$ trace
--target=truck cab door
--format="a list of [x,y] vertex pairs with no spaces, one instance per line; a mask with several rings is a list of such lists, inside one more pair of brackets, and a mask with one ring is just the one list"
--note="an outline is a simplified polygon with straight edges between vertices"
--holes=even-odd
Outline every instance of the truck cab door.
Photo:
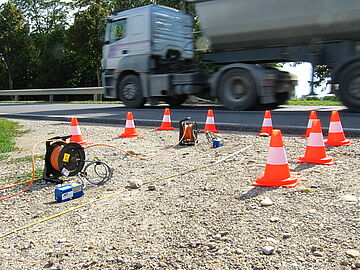
[[129,39],[130,35],[129,33],[128,18],[119,18],[108,23],[107,28],[105,39],[107,44],[103,48],[103,53],[104,57],[103,62],[103,68],[108,70],[115,69],[120,60],[129,53],[129,45],[130,41]]

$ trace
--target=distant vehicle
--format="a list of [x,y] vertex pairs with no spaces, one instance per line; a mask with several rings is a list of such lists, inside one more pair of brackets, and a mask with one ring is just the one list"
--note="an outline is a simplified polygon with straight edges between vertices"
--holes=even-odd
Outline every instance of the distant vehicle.
[[121,12],[108,17],[104,40],[102,66],[102,81],[105,91],[105,97],[122,100],[127,107],[142,107],[148,100],[153,106],[163,100],[173,107],[182,104],[190,94],[209,99],[217,99],[229,109],[236,110],[250,109],[259,104],[267,104],[274,106],[285,103],[293,94],[296,81],[289,73],[277,69],[268,64],[286,62],[309,62],[315,65],[328,65],[331,69],[332,83],[339,84],[338,94],[342,102],[352,110],[360,112],[360,15],[360,6],[357,0],[349,0],[341,2],[334,0],[300,0],[296,1],[280,0],[267,1],[253,0],[187,0],[195,3],[202,29],[212,46],[212,51],[200,54],[201,63],[219,66],[218,71],[212,73],[199,71],[194,64],[193,33],[193,24],[192,17],[180,11],[162,6],[150,5]]

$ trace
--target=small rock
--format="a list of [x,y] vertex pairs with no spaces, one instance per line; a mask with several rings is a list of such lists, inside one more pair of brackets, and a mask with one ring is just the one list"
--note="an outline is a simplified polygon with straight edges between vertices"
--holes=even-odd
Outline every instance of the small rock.
[[217,234],[213,236],[213,239],[218,240],[222,239],[221,238],[221,234]]
[[270,220],[270,222],[279,222],[281,219],[277,217],[271,217]]
[[167,263],[163,262],[160,262],[159,265],[161,267],[168,267]]
[[312,246],[311,248],[311,252],[319,251],[322,252],[323,250],[323,248],[319,246]]
[[105,260],[109,263],[115,263],[116,261],[114,258],[110,257]]
[[149,185],[148,188],[149,191],[153,191],[156,190],[156,186],[154,185]]
[[132,189],[137,189],[141,187],[143,183],[141,180],[137,179],[135,180],[130,180],[129,183],[129,187]]
[[271,136],[267,133],[260,133],[259,136],[262,137],[268,137]]
[[276,244],[279,242],[279,241],[273,238],[267,238],[266,241],[269,242]]
[[272,200],[269,198],[268,197],[264,198],[264,199],[260,201],[260,205],[263,206],[272,206],[274,204]]
[[309,212],[310,214],[314,214],[318,211],[315,209],[310,209]]
[[353,258],[359,257],[360,255],[360,251],[359,251],[355,249],[349,249],[344,252],[349,256]]
[[57,242],[58,243],[64,243],[68,240],[64,238],[60,238],[62,239],[58,239]]
[[284,233],[282,236],[283,239],[287,239],[291,237],[292,235],[289,233]]
[[145,265],[141,262],[136,262],[135,267],[137,269],[141,268]]
[[217,250],[215,254],[218,255],[223,255],[227,253],[225,250],[221,249],[218,250],[218,252]]
[[210,250],[215,249],[216,249],[216,246],[215,245],[210,243],[211,244],[207,244],[207,245]]
[[356,196],[349,194],[347,194],[343,196],[342,195],[341,200],[348,202],[357,202],[358,200]]
[[229,232],[227,231],[221,231],[218,233],[222,236],[220,237],[223,237],[229,234]]
[[261,248],[262,253],[266,255],[270,255],[274,253],[275,249],[275,247],[271,246],[265,246]]
[[315,251],[314,250],[313,255],[317,257],[322,257],[323,255],[323,253],[319,251]]
[[303,189],[301,189],[300,192],[306,194],[308,194],[312,192],[311,189],[307,188]]
[[238,248],[235,250],[235,253],[239,255],[239,254],[243,254],[244,252],[242,249]]
[[360,261],[358,261],[356,262],[355,263],[356,268],[360,268]]
[[49,260],[47,264],[42,267],[44,268],[51,268],[54,264],[54,262],[50,261]]

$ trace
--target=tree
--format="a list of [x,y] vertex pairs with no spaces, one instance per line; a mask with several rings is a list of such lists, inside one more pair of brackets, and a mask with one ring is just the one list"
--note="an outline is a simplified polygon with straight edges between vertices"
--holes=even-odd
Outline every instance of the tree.
[[74,22],[67,32],[67,43],[66,47],[68,56],[73,70],[73,75],[69,82],[69,86],[89,86],[100,85],[100,70],[101,62],[102,42],[99,38],[99,23],[101,19],[109,15],[107,2],[102,0],[94,0],[92,1],[79,1],[75,4],[81,9],[74,15]]
[[21,11],[10,1],[0,6],[0,59],[8,74],[8,83],[7,87],[11,89],[15,88],[26,87],[29,76],[28,70],[30,61],[29,53],[30,49],[29,34],[29,27]]

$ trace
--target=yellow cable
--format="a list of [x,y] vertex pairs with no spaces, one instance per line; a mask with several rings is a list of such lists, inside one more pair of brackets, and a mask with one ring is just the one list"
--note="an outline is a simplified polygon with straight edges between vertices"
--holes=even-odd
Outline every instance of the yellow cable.
[[[0,239],[7,236],[20,231],[49,220],[60,216],[88,205],[93,203],[99,201],[118,195],[124,193],[129,190],[124,189],[119,191],[99,198],[85,203],[68,209],[64,211],[55,214],[32,223],[0,235]],[[243,152],[252,146],[253,145],[248,145],[248,146],[241,149],[213,163],[196,167],[179,173],[167,176],[161,178],[146,182],[143,184],[151,184],[157,182],[163,181],[171,178],[189,173],[199,169],[210,167],[215,165],[235,155],[236,154]]]

